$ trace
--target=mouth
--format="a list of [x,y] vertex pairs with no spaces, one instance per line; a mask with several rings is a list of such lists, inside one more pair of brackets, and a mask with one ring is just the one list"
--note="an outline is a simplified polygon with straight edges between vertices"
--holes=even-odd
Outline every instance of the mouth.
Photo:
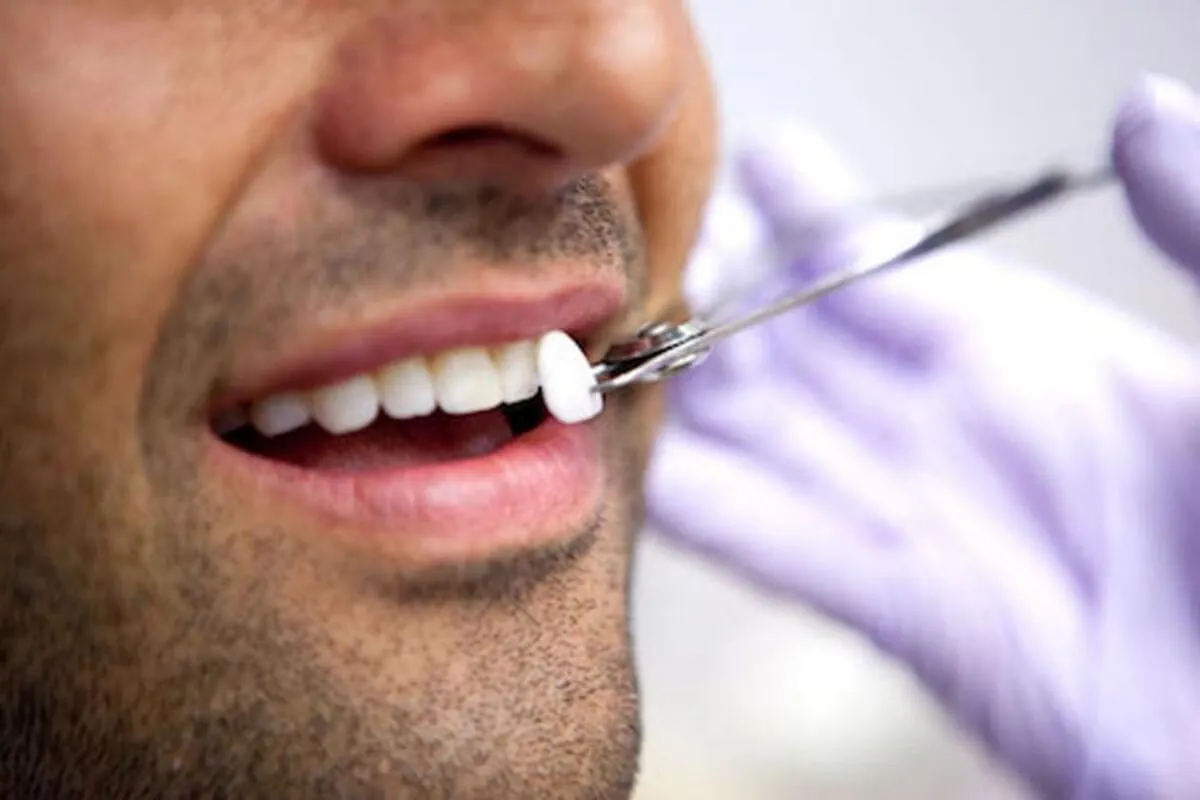
[[373,538],[424,562],[467,561],[498,556],[508,551],[558,544],[582,531],[599,513],[605,483],[599,434],[605,423],[586,352],[591,341],[622,307],[622,294],[599,286],[534,298],[476,297],[414,310],[395,323],[345,336],[247,382],[216,405],[209,419],[213,456],[233,487],[269,493],[273,507],[313,516],[327,528]]

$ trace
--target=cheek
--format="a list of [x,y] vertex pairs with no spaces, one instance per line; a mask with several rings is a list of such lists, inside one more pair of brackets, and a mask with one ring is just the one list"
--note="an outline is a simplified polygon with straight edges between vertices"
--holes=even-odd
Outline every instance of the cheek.
[[[714,176],[719,142],[714,95],[708,66],[698,43],[693,37],[688,57],[691,62],[690,78],[675,116],[658,146],[645,158],[631,166],[629,176],[646,239],[648,266],[648,280],[645,319],[680,321],[687,317],[688,311],[681,295],[683,272],[698,234]],[[639,443],[637,469],[639,476],[643,474],[666,404],[665,384],[651,384],[629,392],[636,429],[631,433]]]
[[649,319],[669,319],[677,321],[686,313],[681,296],[681,278],[698,233],[715,172],[718,143],[716,112],[710,74],[703,53],[693,35],[688,44],[689,77],[675,114],[662,139],[650,154],[631,166],[629,175],[646,238],[649,278],[647,309]]
[[[272,129],[271,108],[283,109],[285,79],[305,62],[292,58],[286,73],[269,67],[283,60],[264,53],[252,71],[242,49],[212,22],[132,10],[133,4],[52,0],[1,0],[0,6],[0,119],[10,121],[0,127],[0,367],[15,380],[0,399],[0,426],[35,413],[61,464],[71,458],[65,447],[117,449],[130,437],[142,375],[161,320],[179,284]],[[255,74],[252,86],[234,76]]]
[[[145,266],[165,262],[171,245],[193,228],[218,178],[196,163],[213,132],[192,110],[211,113],[203,95],[204,83],[196,82],[161,26],[112,11],[86,11],[49,0],[45,15],[29,12],[34,3],[17,1],[16,8],[0,15],[5,37],[17,44],[0,54],[0,115],[20,123],[0,133],[0,174],[7,199],[4,222],[8,241],[25,231],[53,243],[58,258],[45,265],[86,281],[102,265],[104,282],[124,291],[137,292],[161,273]],[[203,61],[203,48],[188,53]]]

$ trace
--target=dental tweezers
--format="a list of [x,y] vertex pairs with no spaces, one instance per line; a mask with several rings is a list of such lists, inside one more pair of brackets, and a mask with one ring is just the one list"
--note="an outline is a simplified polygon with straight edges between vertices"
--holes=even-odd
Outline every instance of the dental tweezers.
[[1061,169],[1048,170],[1016,188],[991,191],[967,203],[942,221],[920,228],[914,237],[882,257],[876,256],[845,267],[796,292],[771,301],[751,311],[724,322],[715,322],[706,315],[696,316],[682,323],[653,322],[643,326],[632,338],[615,344],[592,370],[597,382],[592,391],[603,394],[636,384],[661,381],[699,364],[709,353],[714,343],[794,309],[802,307],[863,279],[917,261],[937,251],[983,233],[1060,198],[1111,183],[1114,176],[1110,168],[1087,173]]

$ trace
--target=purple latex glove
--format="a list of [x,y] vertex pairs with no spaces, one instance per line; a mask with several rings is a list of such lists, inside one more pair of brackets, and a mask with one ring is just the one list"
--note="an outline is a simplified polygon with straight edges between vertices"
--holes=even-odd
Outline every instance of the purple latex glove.
[[[650,520],[661,533],[864,632],[884,651],[908,664],[963,725],[1044,797],[1116,800],[1200,797],[1200,362],[1180,344],[1046,276],[969,250],[958,250],[863,284],[719,345],[707,363],[672,382],[669,420],[649,476]],[[1194,270],[1200,267],[1200,113],[1184,89],[1156,80],[1135,91],[1118,116],[1114,153],[1135,216],[1163,250]],[[716,202],[695,263],[738,265],[765,235],[782,247],[821,210],[860,194],[853,177],[821,143],[801,132],[782,130],[754,142],[736,159],[741,188]],[[823,246],[792,258],[768,293],[794,287],[867,248],[912,234],[905,220],[875,218],[829,225]]]

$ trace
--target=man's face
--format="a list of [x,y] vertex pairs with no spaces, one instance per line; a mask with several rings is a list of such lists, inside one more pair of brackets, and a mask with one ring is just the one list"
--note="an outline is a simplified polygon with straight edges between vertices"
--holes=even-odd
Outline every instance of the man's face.
[[502,345],[565,329],[593,356],[671,306],[710,178],[714,134],[705,73],[680,0],[5,0],[0,3],[0,614],[0,796],[615,798],[630,792],[639,728],[627,624],[629,554],[657,398],[637,391],[609,399],[603,415],[580,427],[547,420],[538,402],[486,401]]

